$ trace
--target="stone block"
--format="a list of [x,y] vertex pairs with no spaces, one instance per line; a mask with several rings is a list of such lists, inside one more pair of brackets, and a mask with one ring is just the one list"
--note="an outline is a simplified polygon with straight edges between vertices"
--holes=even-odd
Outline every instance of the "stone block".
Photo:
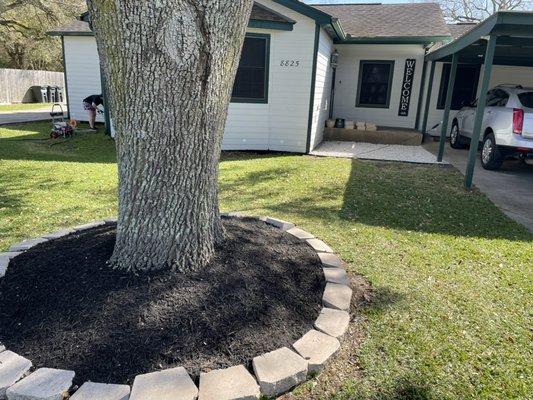
[[306,380],[308,368],[308,364],[306,360],[286,347],[279,349],[254,358],[252,363],[255,374],[261,388],[262,393],[267,396],[274,397],[286,392]]
[[105,218],[103,221],[107,224],[117,223],[118,219],[117,217],[108,217],[110,218]]
[[0,278],[4,276],[5,276],[7,269],[12,258],[13,258],[17,256],[22,253],[20,252],[6,252],[4,253],[0,253]]
[[83,384],[69,400],[128,400],[130,393],[130,387],[126,385],[119,385],[88,382]]
[[295,227],[288,230],[286,232],[298,238],[299,239],[305,240],[308,239],[313,239],[314,237],[313,235],[299,228]]
[[274,226],[284,231],[286,231],[295,227],[296,226],[292,223],[282,220],[270,217],[266,217],[266,223],[270,225]]
[[349,313],[345,311],[327,308],[323,308],[317,319],[314,324],[316,329],[329,335],[335,337],[339,337],[343,335],[348,327],[350,319]]
[[63,229],[58,231],[46,234],[45,234],[41,237],[48,239],[55,239],[63,237],[68,235],[74,232],[74,230],[72,229]]
[[4,351],[0,352],[0,400],[6,400],[6,390],[18,381],[23,378],[30,369],[32,365],[31,361],[15,353],[4,348]]
[[97,221],[96,221],[85,224],[80,225],[76,226],[73,228],[72,229],[77,232],[94,228],[104,225],[105,225],[105,221],[101,220]]
[[75,371],[62,370],[46,368],[40,368],[8,389],[7,390],[7,400],[63,400],[68,396],[68,392],[71,386],[75,375]]
[[305,359],[308,361],[308,370],[315,373],[319,372],[330,358],[339,350],[340,344],[337,339],[324,333],[315,330],[311,330],[307,333],[293,345],[294,349]]
[[238,212],[230,212],[226,213],[221,213],[221,216],[227,218],[242,218],[245,216],[242,213]]
[[330,268],[327,267],[323,268],[324,275],[327,282],[337,283],[339,284],[348,285],[350,281],[348,276],[345,270],[341,268]]
[[318,239],[314,238],[316,239],[308,239],[307,241],[310,246],[318,252],[331,253],[333,253],[333,250],[326,244],[322,241]]
[[351,302],[352,292],[351,288],[345,285],[337,284],[328,282],[324,291],[323,296],[323,304],[325,307],[347,311],[349,311]]
[[0,353],[6,350],[5,346],[1,343],[0,344]]
[[4,257],[10,260],[19,255],[23,253],[21,251],[19,252],[8,252],[0,253],[0,258]]
[[344,264],[340,258],[336,255],[331,253],[318,253],[318,255],[324,267],[332,267],[341,268],[345,265]]
[[9,265],[10,259],[6,257],[2,256],[1,258],[0,256],[0,278],[4,277],[6,273],[7,269]]
[[134,381],[130,397],[130,400],[196,400],[198,395],[198,389],[183,366],[137,376]]
[[9,248],[9,252],[20,252],[25,251],[41,243],[45,243],[48,239],[40,237],[39,238],[29,239],[21,242],[14,245]]
[[199,400],[254,400],[260,398],[260,389],[255,379],[246,369],[242,364],[231,368],[215,370],[208,373],[201,373],[200,377]]

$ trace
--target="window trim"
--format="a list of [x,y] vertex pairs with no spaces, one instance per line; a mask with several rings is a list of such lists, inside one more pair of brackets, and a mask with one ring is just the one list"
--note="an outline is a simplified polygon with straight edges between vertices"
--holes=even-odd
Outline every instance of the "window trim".
[[[444,93],[445,89],[443,84],[444,82],[444,72],[447,64],[449,67],[451,73],[451,63],[447,62],[443,62],[441,70],[441,74],[439,82],[439,89],[438,94],[436,100],[436,110],[444,110],[446,105],[439,103],[443,95],[444,96],[443,100],[445,104],[445,99]],[[474,83],[473,92],[474,94],[472,102],[477,101],[477,94],[479,87],[480,71],[481,69],[479,64],[469,63],[458,63],[457,69],[464,66],[475,68],[475,73],[476,79],[474,79]],[[457,111],[461,109],[461,107],[456,109],[452,107],[449,109],[452,111]],[[455,88],[455,84],[454,87],[452,90]],[[453,93],[452,98],[453,100]]]
[[[241,103],[264,104],[268,104],[269,96],[269,86],[270,64],[270,46],[271,36],[270,34],[254,33],[246,33],[245,38],[255,38],[264,39],[266,43],[265,46],[265,75],[264,84],[265,90],[263,98],[251,98],[235,97],[231,97],[230,103]],[[233,92],[233,86],[232,89]]]
[[[356,108],[370,108],[389,109],[390,105],[392,86],[394,76],[394,72],[395,60],[360,60],[359,65],[358,78],[358,82],[356,100]],[[360,102],[361,89],[362,87],[361,82],[362,84],[363,66],[366,64],[388,64],[390,67],[390,71],[387,92],[387,99],[385,105],[368,104],[364,104]]]

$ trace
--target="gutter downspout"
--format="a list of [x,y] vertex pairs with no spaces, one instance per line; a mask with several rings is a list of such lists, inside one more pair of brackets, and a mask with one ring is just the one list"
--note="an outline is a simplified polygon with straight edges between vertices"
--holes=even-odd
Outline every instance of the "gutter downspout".
[[336,73],[336,68],[333,68],[332,79],[330,97],[330,102],[329,115],[329,119],[332,119],[333,115],[334,102],[335,94]]

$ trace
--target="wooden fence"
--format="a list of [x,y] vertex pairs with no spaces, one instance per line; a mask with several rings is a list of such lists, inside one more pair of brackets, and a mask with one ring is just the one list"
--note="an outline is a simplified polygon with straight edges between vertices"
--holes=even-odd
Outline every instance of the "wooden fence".
[[64,74],[61,72],[34,70],[0,69],[0,104],[7,103],[34,102],[34,98],[31,89],[32,86],[41,85],[59,86],[63,88],[63,96],[65,99],[65,91]]

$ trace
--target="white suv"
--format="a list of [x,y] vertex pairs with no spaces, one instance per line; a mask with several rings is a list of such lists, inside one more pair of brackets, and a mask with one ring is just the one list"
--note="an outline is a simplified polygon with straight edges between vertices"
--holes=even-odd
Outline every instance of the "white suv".
[[[533,154],[533,88],[524,88],[519,85],[499,85],[489,91],[487,95],[487,101],[482,124],[480,139],[482,143],[481,154],[481,161],[484,169],[498,169],[506,156],[518,156],[524,159]],[[463,107],[457,114],[453,121],[450,137],[450,145],[454,148],[462,148],[472,137],[477,100],[473,104]]]

